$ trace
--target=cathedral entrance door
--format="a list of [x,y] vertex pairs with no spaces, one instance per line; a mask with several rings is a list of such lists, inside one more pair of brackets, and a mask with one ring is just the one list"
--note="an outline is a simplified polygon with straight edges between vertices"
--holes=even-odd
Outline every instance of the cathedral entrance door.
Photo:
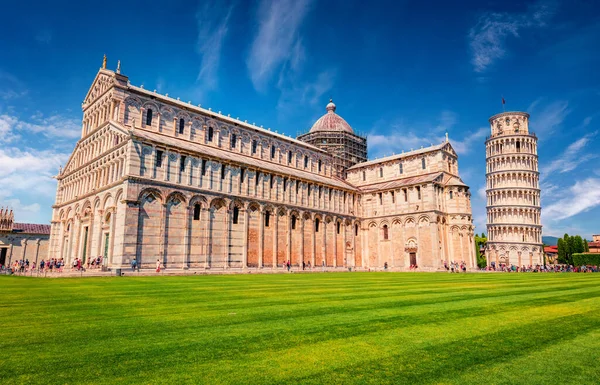
[[6,263],[7,248],[1,248],[0,251],[0,265],[5,265]]
[[416,254],[415,252],[411,252],[409,253],[410,259],[410,265],[415,266],[417,265],[417,261]]

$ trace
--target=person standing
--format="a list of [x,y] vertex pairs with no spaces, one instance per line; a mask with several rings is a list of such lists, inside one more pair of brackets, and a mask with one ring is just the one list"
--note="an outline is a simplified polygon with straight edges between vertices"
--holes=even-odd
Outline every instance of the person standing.
[[161,264],[159,259],[157,259],[156,266],[156,272],[159,273],[161,269]]
[[137,265],[137,260],[135,257],[133,260],[132,258],[131,264],[132,270],[135,272]]

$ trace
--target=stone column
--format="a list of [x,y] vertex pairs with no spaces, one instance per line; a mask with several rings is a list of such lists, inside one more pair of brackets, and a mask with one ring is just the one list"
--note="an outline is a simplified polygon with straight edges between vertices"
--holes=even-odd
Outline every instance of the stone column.
[[245,206],[244,211],[244,233],[243,237],[244,241],[243,246],[243,261],[242,268],[245,269],[248,267],[248,241],[249,219],[249,208]]
[[159,239],[159,255],[162,263],[165,269],[167,268],[167,261],[165,249],[165,244],[166,238],[168,234],[166,227],[166,222],[167,208],[168,202],[164,202],[166,203],[161,204],[161,221]]
[[[232,215],[232,211],[229,207],[226,212],[225,235],[225,268],[228,269],[230,268],[230,259],[231,225]],[[228,208],[231,202],[230,202],[226,202],[228,203]]]
[[274,208],[274,224],[273,245],[273,259],[272,268],[275,269],[277,268],[278,240],[278,210]]
[[[334,227],[333,232],[334,236],[333,243],[333,267],[337,267],[337,240],[339,235],[337,232],[337,227],[338,225],[337,218],[334,217],[333,224],[334,222]],[[341,229],[341,225],[340,223],[340,227]]]
[[36,268],[38,265],[39,249],[40,247],[41,239],[36,239],[36,245],[35,260]]
[[343,267],[346,268],[348,264],[347,257],[347,249],[346,244],[347,240],[347,236],[346,234],[347,230],[346,225],[344,220],[343,225],[343,242],[342,249],[343,263]]
[[205,224],[203,241],[203,246],[202,248],[204,252],[205,260],[205,264],[204,268],[209,270],[210,266],[209,258],[211,250],[210,251],[211,243],[210,235],[211,217],[211,209],[207,207],[202,209],[202,212],[204,219],[203,223]]
[[304,232],[305,224],[304,213],[300,213],[300,219],[299,217],[300,223],[301,238],[300,249],[300,257],[299,268],[301,269],[304,263]]
[[262,206],[261,208],[260,206],[259,213],[259,238],[258,243],[259,241],[258,248],[258,268],[261,269],[263,268],[263,264],[264,242],[264,217],[265,213]]
[[323,265],[323,261],[325,262],[325,266],[327,266],[327,260],[326,262],[327,253],[326,255],[327,245],[327,222],[325,217],[322,222],[323,222],[323,245],[322,249],[323,249],[322,253],[322,257],[323,259],[321,263],[321,265]]
[[291,214],[292,213],[288,212],[287,219],[287,226],[286,224],[287,230],[287,240],[286,257],[286,261],[290,261],[290,265],[291,263],[291,255],[292,237],[291,218]]
[[187,207],[185,214],[185,223],[184,246],[184,253],[182,265],[182,269],[189,269],[190,250],[190,246],[191,230],[192,226],[190,224],[190,211],[193,210],[193,206],[191,207]]
[[312,237],[311,258],[311,265],[314,269],[315,266],[316,248],[316,238],[315,223],[315,219],[313,214],[312,219],[312,227],[311,231]]

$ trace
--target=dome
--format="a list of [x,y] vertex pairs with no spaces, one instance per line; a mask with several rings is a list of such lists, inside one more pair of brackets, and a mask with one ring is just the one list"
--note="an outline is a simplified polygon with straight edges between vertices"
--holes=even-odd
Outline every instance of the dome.
[[342,117],[335,113],[336,109],[336,106],[331,99],[330,100],[326,107],[327,113],[317,120],[314,124],[310,130],[310,132],[335,131],[345,131],[350,133],[354,133],[351,127]]

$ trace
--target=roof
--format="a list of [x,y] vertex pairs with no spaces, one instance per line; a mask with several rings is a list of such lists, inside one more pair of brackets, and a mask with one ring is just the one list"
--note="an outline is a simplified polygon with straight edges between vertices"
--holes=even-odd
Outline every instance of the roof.
[[281,139],[312,150],[317,152],[326,153],[326,151],[321,149],[306,142],[256,126],[232,117],[223,115],[219,112],[218,112],[192,105],[190,102],[186,103],[176,99],[150,91],[140,87],[129,85],[128,88],[134,91],[145,95],[155,99],[159,99],[164,101],[195,112],[198,112],[211,117],[216,118],[231,124],[236,124],[241,127],[249,128],[267,135]]
[[349,168],[349,170],[358,169],[364,167],[386,162],[400,159],[412,156],[426,153],[443,149],[446,145],[450,145],[449,141],[445,141],[440,144],[427,147],[403,153],[390,156],[369,161],[357,164]]
[[336,106],[331,99],[329,103],[326,107],[327,112],[320,118],[316,121],[310,130],[311,133],[316,132],[346,131],[344,132],[355,133],[351,127],[342,117],[335,113],[336,109]]
[[357,191],[356,187],[336,177],[328,177],[261,159],[254,158],[249,156],[222,149],[203,145],[178,138],[171,137],[160,134],[139,129],[133,129],[133,135],[139,138],[148,140],[163,144],[166,146],[177,147],[185,150],[228,161],[235,162],[270,171],[274,173],[294,176],[300,179],[308,180],[325,185],[335,186],[339,188]]
[[443,179],[441,177],[443,173],[439,172],[434,173],[406,178],[391,180],[386,181],[365,186],[361,186],[360,189],[363,192],[371,192],[385,190],[395,189],[403,187],[412,185],[425,183],[432,182],[439,178],[439,182]]
[[20,232],[30,234],[35,234],[50,235],[50,231],[51,227],[50,225],[42,224],[20,223],[13,223],[13,232]]

